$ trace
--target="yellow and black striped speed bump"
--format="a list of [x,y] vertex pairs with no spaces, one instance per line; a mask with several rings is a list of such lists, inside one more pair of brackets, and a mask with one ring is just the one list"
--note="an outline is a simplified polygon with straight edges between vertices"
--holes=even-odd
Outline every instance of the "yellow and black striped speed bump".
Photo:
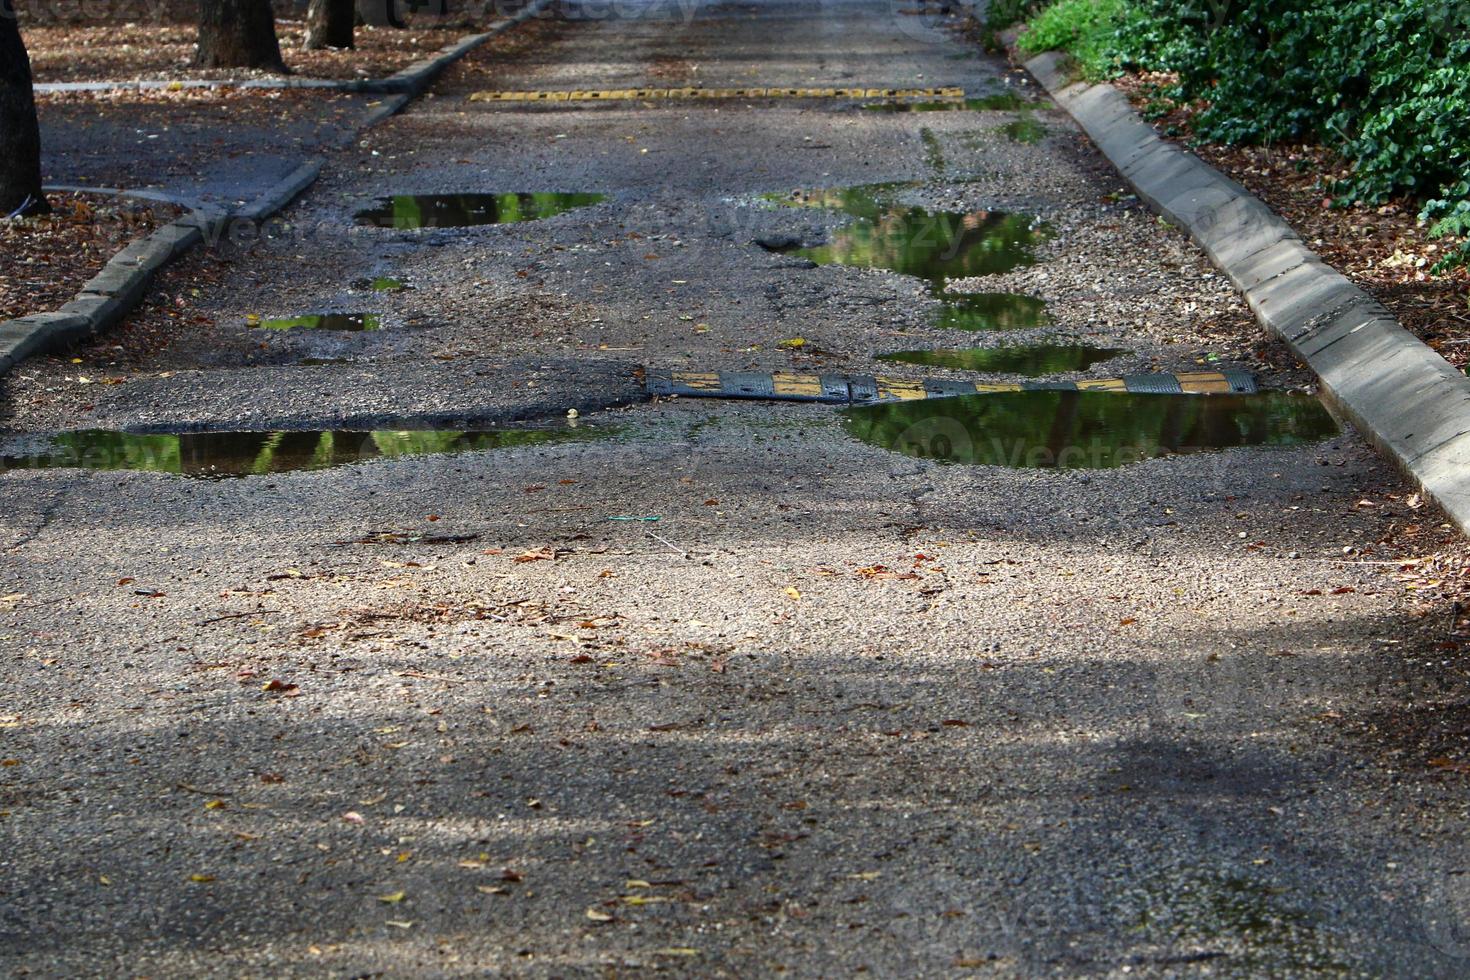
[[739,399],[777,400],[851,404],[936,398],[989,393],[1044,390],[1171,394],[1246,394],[1258,391],[1253,375],[1239,371],[1133,375],[1120,378],[1054,382],[987,383],[931,379],[918,381],[862,376],[751,372],[694,372],[651,369],[646,372],[646,389],[650,395]]
[[953,87],[900,89],[850,88],[691,88],[546,91],[479,91],[469,95],[469,101],[503,103],[576,102],[602,102],[652,100],[790,99],[809,99],[962,100],[965,96],[964,89]]

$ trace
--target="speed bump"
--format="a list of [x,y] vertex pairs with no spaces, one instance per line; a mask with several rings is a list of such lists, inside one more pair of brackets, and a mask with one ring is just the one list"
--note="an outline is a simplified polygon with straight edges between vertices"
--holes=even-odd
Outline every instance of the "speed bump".
[[920,88],[779,88],[771,87],[703,88],[686,87],[661,89],[646,88],[632,89],[586,90],[479,91],[469,94],[469,101],[503,103],[556,102],[595,102],[667,100],[790,99],[853,99],[901,101],[906,100],[964,100],[965,89],[956,87]]
[[1017,391],[1084,391],[1145,394],[1254,394],[1259,388],[1249,372],[1236,371],[1133,375],[1118,378],[1071,381],[1034,381],[1014,383],[995,383],[934,379],[914,380],[855,375],[748,372],[700,372],[651,369],[646,371],[646,390],[652,396],[798,401],[843,404],[902,401]]

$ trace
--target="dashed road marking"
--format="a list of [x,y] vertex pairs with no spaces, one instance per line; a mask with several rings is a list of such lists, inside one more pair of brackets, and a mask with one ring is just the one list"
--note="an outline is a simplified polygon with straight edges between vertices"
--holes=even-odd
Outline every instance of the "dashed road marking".
[[847,404],[926,399],[978,394],[1040,390],[1167,394],[1247,394],[1259,391],[1253,375],[1240,371],[1134,375],[1119,378],[1007,383],[972,382],[937,379],[915,380],[864,376],[753,372],[697,372],[651,369],[646,372],[646,389],[651,395],[743,399],[802,401]]

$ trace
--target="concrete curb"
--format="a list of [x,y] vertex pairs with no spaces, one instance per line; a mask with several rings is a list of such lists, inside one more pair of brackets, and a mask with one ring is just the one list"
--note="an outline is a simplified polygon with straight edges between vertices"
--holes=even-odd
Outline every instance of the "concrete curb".
[[221,89],[308,89],[360,94],[407,95],[414,98],[428,88],[442,71],[492,38],[540,13],[557,0],[533,0],[527,6],[510,17],[494,22],[482,33],[467,36],[443,48],[433,57],[419,61],[385,78],[341,80],[298,78],[249,79],[240,81],[199,79],[36,83],[33,88],[37,94],[78,92],[127,91],[150,91],[206,88]]
[[[0,323],[0,378],[29,356],[68,346],[115,326],[139,303],[159,270],[201,241],[214,246],[240,224],[252,229],[286,207],[317,180],[326,161],[317,156],[304,162],[257,199],[244,207],[226,211],[199,207],[119,251],[73,300],[54,312],[36,313]],[[366,83],[315,83],[311,80],[282,80],[280,84],[188,82],[186,88],[213,85],[217,87],[328,88],[359,92],[379,92],[391,95],[369,112],[351,138],[399,112],[436,79],[443,70],[487,41],[538,14],[556,0],[535,0],[521,11],[492,25],[488,31],[466,38],[442,51],[437,57],[415,64],[389,78]],[[175,82],[144,83],[115,86],[99,83],[101,88],[167,88]],[[73,86],[65,91],[89,90]]]
[[1242,293],[1259,322],[1282,341],[1317,374],[1327,400],[1438,503],[1462,531],[1470,532],[1470,380],[1401,326],[1383,306],[1321,260],[1283,220],[1241,186],[1195,156],[1160,138],[1114,86],[1071,82],[1065,56],[1050,52],[1026,61],[1025,66],[1076,121],[1146,203],[1189,234]]

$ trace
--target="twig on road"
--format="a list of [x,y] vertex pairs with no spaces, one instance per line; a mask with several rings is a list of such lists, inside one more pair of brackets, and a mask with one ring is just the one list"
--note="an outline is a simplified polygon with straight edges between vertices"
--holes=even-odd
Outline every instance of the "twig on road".
[[649,531],[648,535],[662,543],[686,560],[691,559],[691,554],[686,550],[682,549],[655,532]]

